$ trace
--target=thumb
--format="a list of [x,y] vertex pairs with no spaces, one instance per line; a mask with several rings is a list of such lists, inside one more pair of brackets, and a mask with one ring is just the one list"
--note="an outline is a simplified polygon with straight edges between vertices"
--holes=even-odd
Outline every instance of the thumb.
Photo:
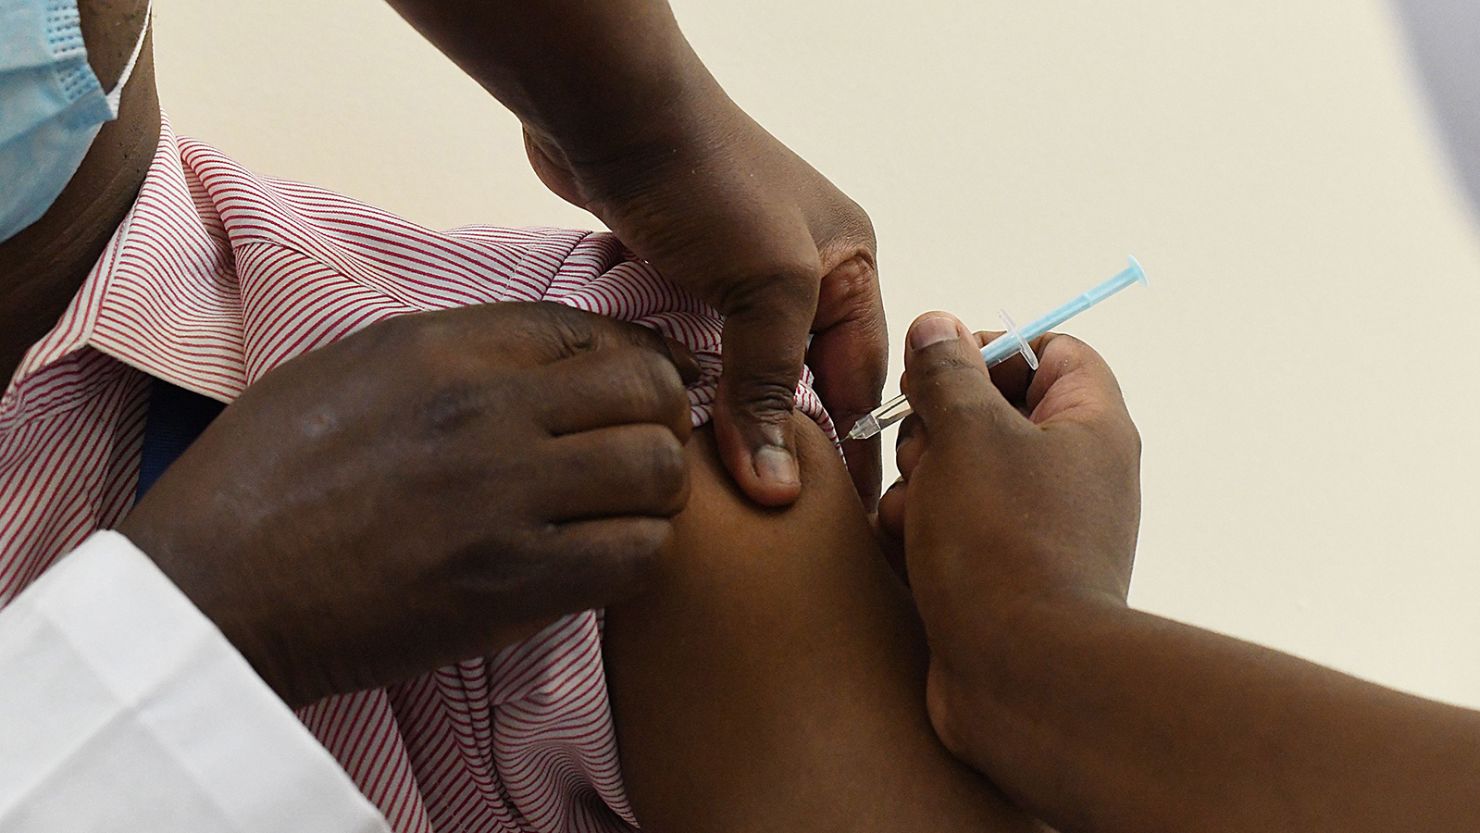
[[1009,414],[1018,416],[991,380],[975,336],[959,319],[945,312],[929,312],[916,319],[908,332],[903,387],[913,410],[932,437],[947,440],[968,422],[977,423]]
[[742,490],[754,501],[765,506],[785,506],[796,500],[801,490],[800,472],[796,457],[795,428],[792,418],[796,386],[801,373],[814,298],[811,304],[777,302],[771,301],[728,310],[723,332],[723,365],[715,414],[716,437],[722,459]]

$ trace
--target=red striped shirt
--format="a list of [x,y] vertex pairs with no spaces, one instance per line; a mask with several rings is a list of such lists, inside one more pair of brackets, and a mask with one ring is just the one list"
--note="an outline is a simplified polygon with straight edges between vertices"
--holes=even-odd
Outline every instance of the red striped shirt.
[[[708,420],[719,366],[720,318],[708,307],[677,290],[606,234],[554,229],[461,228],[439,233],[313,186],[254,176],[208,145],[174,136],[166,120],[156,156],[136,203],[57,326],[28,352],[0,401],[0,607],[94,530],[113,526],[128,512],[136,486],[150,375],[225,402],[291,357],[393,316],[478,303],[548,300],[650,326],[692,348],[704,366],[704,380],[689,391],[694,424]],[[601,612],[589,611],[565,617],[536,636],[491,656],[456,664],[393,687],[330,698],[299,711],[299,717],[399,831],[624,831],[636,826],[623,789],[601,661]],[[798,406],[833,432],[807,378],[798,389]]]

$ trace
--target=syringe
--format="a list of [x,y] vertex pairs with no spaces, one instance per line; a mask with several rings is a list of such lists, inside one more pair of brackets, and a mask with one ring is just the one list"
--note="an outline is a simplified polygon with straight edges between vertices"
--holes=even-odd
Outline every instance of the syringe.
[[[1134,283],[1146,285],[1147,280],[1144,270],[1135,258],[1130,257],[1130,264],[1126,269],[1038,318],[1019,331],[1004,311],[1002,316],[1006,331],[981,349],[981,353],[988,367],[999,364],[1015,355],[1023,355],[1031,368],[1036,369],[1038,362],[1028,342],[1037,338]],[[868,439],[878,434],[885,428],[905,418],[912,410],[905,395],[901,394],[860,419],[848,432],[847,439],[856,440]]]

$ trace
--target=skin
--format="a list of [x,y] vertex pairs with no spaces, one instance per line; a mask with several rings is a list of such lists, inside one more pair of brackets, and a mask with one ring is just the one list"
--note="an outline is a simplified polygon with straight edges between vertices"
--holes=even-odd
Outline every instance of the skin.
[[[392,6],[524,121],[527,152],[538,175],[558,195],[593,212],[643,258],[727,315],[717,426],[727,466],[748,496],[765,505],[785,505],[800,494],[789,417],[804,355],[817,372],[819,392],[837,420],[846,425],[878,405],[887,367],[887,337],[877,276],[874,233],[867,214],[730,101],[690,48],[664,0],[625,0],[607,3],[446,0],[393,0]],[[147,44],[116,121],[104,126],[77,174],[43,218],[0,246],[0,376],[8,378],[25,352],[59,317],[133,201],[152,157],[160,123]],[[88,58],[105,89],[112,87],[146,19],[143,0],[79,0]],[[879,444],[871,440],[846,447],[858,492],[871,507],[879,494]]]
[[[673,362],[692,371],[692,362],[646,331],[549,304],[511,304],[411,318],[367,329],[326,350],[286,363],[248,390],[166,474],[120,526],[221,630],[290,705],[393,681],[511,643],[562,613],[600,606],[634,589],[667,533],[668,518],[681,506],[687,475],[673,462],[688,432],[686,399]],[[133,203],[157,146],[160,118],[147,42],[113,122],[105,125],[63,193],[39,221],[0,245],[0,368],[9,376],[29,345],[54,325]],[[79,7],[90,60],[105,89],[113,86],[145,23],[144,1],[85,0]],[[604,504],[584,485],[590,475],[569,460],[582,452],[610,460],[605,487],[620,500]],[[548,391],[581,389],[562,424],[550,420]],[[533,483],[512,496],[489,476]],[[391,618],[376,625],[359,611],[392,611]],[[406,425],[407,403],[421,403],[413,426]]]
[[784,512],[767,511],[750,504],[725,474],[710,430],[697,431],[688,446],[692,490],[688,506],[674,521],[674,534],[642,594],[608,608],[603,649],[627,790],[645,832],[720,833],[731,831],[972,831],[1041,831],[1042,826],[1008,804],[994,786],[951,757],[932,732],[921,694],[929,656],[906,590],[880,558],[878,544],[835,449],[814,424],[800,419],[795,425],[805,487],[801,499]]
[[[688,430],[676,374],[653,369],[671,351],[614,325],[531,304],[509,304],[495,312],[431,315],[356,335],[343,348],[288,364],[252,387],[131,513],[122,527],[235,643],[290,703],[378,684],[495,649],[560,613],[603,606],[631,590],[655,555],[686,487],[673,450]],[[788,504],[801,490],[791,449],[791,398],[809,329],[818,330],[811,356],[826,372],[820,390],[842,414],[865,412],[877,403],[886,361],[871,227],[860,209],[740,112],[697,61],[663,2],[518,4],[402,1],[395,6],[525,121],[529,153],[539,175],[560,195],[588,206],[670,276],[728,312],[719,422],[726,462],[746,493],[765,504]],[[62,314],[135,199],[156,148],[160,121],[148,43],[112,122],[104,126],[66,190],[39,221],[0,245],[0,370],[8,379],[26,351]],[[113,86],[146,21],[145,0],[82,0],[79,7],[90,61],[105,89]],[[637,503],[593,503],[589,472],[567,463],[572,442],[547,421],[550,390],[577,390],[568,412],[590,436],[582,449],[610,461],[600,488]],[[391,638],[352,615],[354,605],[397,610],[415,644]],[[878,447],[852,447],[856,488],[871,503],[878,492]],[[391,430],[408,401],[424,403],[422,428],[408,440]],[[351,555],[369,579],[352,587],[324,565]],[[534,354],[481,330],[480,322],[550,348]],[[517,493],[498,489],[491,473],[533,484]],[[365,495],[407,509],[367,515]],[[559,535],[561,525],[580,522],[582,535]],[[490,406],[478,414],[464,413],[469,400]],[[579,520],[564,515],[574,500],[583,507]],[[359,403],[355,411],[324,404],[326,400]]]
[[[680,374],[660,337],[651,331],[554,304],[498,304],[392,319],[283,364],[242,393],[165,473],[119,527],[209,617],[287,703],[300,706],[330,694],[385,685],[466,657],[489,653],[529,635],[559,614],[602,605],[639,588],[688,493],[681,441],[689,435],[689,408]],[[699,375],[692,356],[676,355],[690,380]],[[362,367],[392,367],[394,372],[364,373]]]
[[[390,0],[390,5],[524,121],[527,151],[538,175],[555,193],[595,214],[639,255],[669,278],[725,313],[724,364],[714,425],[723,461],[745,494],[762,505],[786,505],[801,492],[793,450],[792,400],[804,356],[818,377],[817,389],[837,422],[846,426],[878,404],[887,366],[887,338],[878,285],[873,228],[864,211],[746,115],[721,89],[684,39],[665,0],[545,0]],[[857,490],[869,507],[878,499],[878,445],[873,441],[845,447]]]
[[[151,44],[147,42],[121,98],[119,118],[103,126],[76,173],[48,211],[37,222],[0,244],[0,378],[8,380],[29,346],[46,334],[65,310],[134,201],[157,146],[160,121],[154,82]],[[83,34],[91,66],[105,90],[112,89],[144,24],[144,3],[131,0],[83,0],[79,4]]]
[[989,334],[973,336],[953,317],[934,312],[914,323],[904,382],[916,413],[897,452],[904,479],[881,503],[881,524],[903,539],[911,587],[932,646],[927,699],[931,722],[949,749],[1002,787],[1010,797],[1066,833],[1338,831],[1356,832],[1480,830],[1480,714],[1390,690],[1248,643],[1136,611],[1125,605],[1139,513],[1139,440],[1110,369],[1091,349],[1067,337],[1049,337],[1035,345],[1043,363],[1036,376],[1006,364],[989,374],[975,349]]

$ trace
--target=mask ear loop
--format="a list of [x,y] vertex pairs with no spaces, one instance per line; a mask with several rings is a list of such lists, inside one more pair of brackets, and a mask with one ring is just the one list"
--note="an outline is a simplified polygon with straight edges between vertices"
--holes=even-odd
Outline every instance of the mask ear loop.
[[147,37],[152,19],[152,0],[147,3],[143,27],[135,46],[112,91],[106,94],[106,101],[112,116],[117,117],[119,111],[122,92],[130,79]]

